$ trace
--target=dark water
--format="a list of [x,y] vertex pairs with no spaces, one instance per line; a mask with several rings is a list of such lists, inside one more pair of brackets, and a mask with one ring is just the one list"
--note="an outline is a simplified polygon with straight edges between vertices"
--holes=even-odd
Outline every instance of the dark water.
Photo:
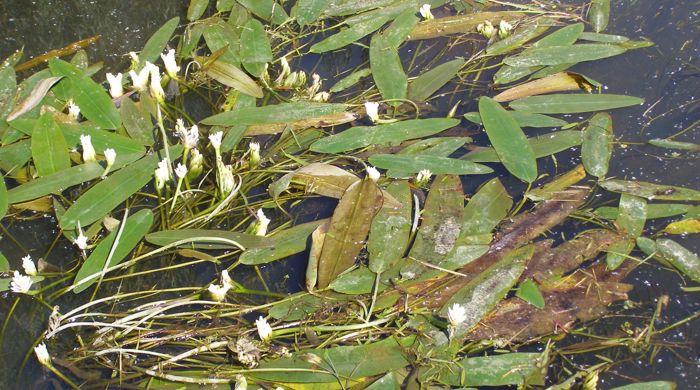
[[[607,92],[640,96],[646,99],[644,106],[614,111],[615,138],[627,147],[616,147],[609,176],[700,188],[700,170],[693,156],[676,158],[669,151],[637,144],[652,138],[663,138],[690,127],[678,140],[699,143],[700,99],[700,1],[648,0],[616,1],[608,32],[628,36],[634,39],[647,38],[657,43],[654,47],[630,52],[613,59],[575,66],[574,70],[587,74],[604,84]],[[141,48],[145,40],[166,20],[184,12],[187,2],[170,0],[90,1],[47,0],[27,1],[0,0],[0,58],[4,58],[24,45],[26,58],[99,33],[103,38],[88,51],[92,60],[104,60],[106,71],[122,69],[128,61],[123,54]],[[611,370],[601,374],[599,388],[605,389],[637,380],[675,380],[681,389],[700,388],[699,327],[696,321],[677,328],[658,341],[683,344],[673,350],[663,347],[654,354],[648,352],[640,358],[629,359],[624,349],[603,351],[598,354],[620,363]],[[21,374],[17,371],[31,343],[46,326],[46,309],[23,298],[10,322],[0,350],[0,388],[46,388],[41,372],[30,355],[29,364]],[[630,298],[640,306],[631,313],[640,316],[621,319],[637,327],[644,327],[661,294],[671,296],[669,305],[662,313],[659,328],[684,318],[700,310],[699,293],[684,293],[679,289],[684,280],[652,263],[639,268],[627,279],[636,286]],[[37,259],[47,252],[57,234],[54,223],[39,219],[5,226],[18,241],[0,240],[0,249],[17,269],[20,257],[29,252]],[[74,257],[73,249],[60,243],[51,249],[49,260],[59,264],[61,259]],[[572,159],[577,153],[558,155],[557,170],[565,170],[578,163]],[[600,333],[611,333],[622,322],[611,318],[595,325]],[[3,295],[0,299],[0,321],[4,321],[14,297]],[[697,253],[700,249],[700,241],[696,236],[676,238]],[[572,359],[575,364],[594,364],[601,361],[592,354]],[[664,221],[649,222],[646,228],[653,230],[664,226]],[[337,59],[344,64],[362,61],[355,58]],[[544,160],[540,168],[553,167],[553,163]],[[471,110],[472,102],[465,102],[464,110]],[[560,372],[551,372],[553,376],[566,377]]]

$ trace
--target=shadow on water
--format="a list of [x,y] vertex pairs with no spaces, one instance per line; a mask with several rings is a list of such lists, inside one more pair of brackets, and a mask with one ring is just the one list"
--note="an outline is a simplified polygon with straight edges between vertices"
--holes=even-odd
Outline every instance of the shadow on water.
[[[696,159],[676,158],[671,151],[638,144],[652,138],[663,138],[687,129],[677,140],[700,143],[698,127],[700,120],[700,1],[661,1],[634,0],[616,2],[608,32],[655,41],[656,46],[643,50],[636,50],[610,60],[578,65],[572,70],[587,74],[604,84],[609,92],[645,97],[643,106],[614,111],[616,141],[620,142],[611,163],[610,176],[698,188],[700,176]],[[123,68],[129,60],[123,54],[141,48],[145,40],[170,17],[183,14],[186,2],[167,0],[94,1],[66,0],[0,0],[0,57],[5,58],[20,47],[25,47],[25,59],[88,37],[101,34],[101,40],[87,50],[92,60],[105,60],[105,71]],[[676,380],[679,389],[696,388],[700,381],[698,324],[692,322],[664,335],[663,342],[683,344],[680,348],[661,348],[638,359],[630,359],[624,348],[603,351],[599,354],[622,363],[600,376],[600,388],[609,388],[633,380]],[[649,263],[640,267],[627,279],[636,285],[630,298],[640,305],[623,319],[608,318],[593,325],[596,332],[615,335],[622,321],[629,321],[633,327],[644,327],[656,304],[656,299],[663,294],[670,295],[670,301],[656,325],[660,329],[700,310],[700,302],[695,295],[679,290],[683,280],[676,274]],[[23,373],[18,370],[32,342],[45,327],[47,310],[32,306],[28,299],[22,299],[8,326],[0,351],[0,388],[51,388],[52,384],[42,379],[42,371],[31,358]],[[4,227],[19,241],[0,240],[0,249],[17,268],[20,257],[30,252],[37,258],[47,251],[58,234],[53,218],[41,218]],[[296,289],[303,276],[304,258],[298,256],[286,261],[286,270],[263,269],[265,275],[276,275],[285,289]],[[549,172],[566,171],[577,163],[578,153],[558,154],[556,162],[550,159],[540,160],[540,167]],[[75,256],[74,249],[61,241],[52,249],[50,261],[58,264]],[[0,301],[0,321],[4,322],[7,312],[14,302],[14,296],[4,296]],[[365,60],[346,50],[344,58],[336,58],[338,63],[359,65]],[[697,253],[700,249],[698,236],[680,237],[680,242]],[[574,357],[573,364],[591,364],[599,360],[591,353]],[[330,79],[334,76],[334,67],[318,68],[323,77]],[[473,111],[474,101],[463,99],[461,111]],[[447,110],[454,101],[435,103],[439,110]],[[648,228],[665,226],[663,219],[649,222]],[[308,69],[316,68],[318,64],[311,61],[302,65]],[[567,376],[561,372],[550,372],[554,379]],[[512,193],[521,190],[515,182]],[[596,203],[605,203],[607,199],[601,198]]]

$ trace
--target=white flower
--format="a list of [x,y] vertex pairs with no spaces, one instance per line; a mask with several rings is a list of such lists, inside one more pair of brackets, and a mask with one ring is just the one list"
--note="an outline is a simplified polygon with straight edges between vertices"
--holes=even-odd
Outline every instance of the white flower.
[[379,179],[380,175],[380,173],[376,168],[371,166],[367,166],[366,169],[367,175],[371,180],[375,182]]
[[82,231],[79,231],[79,234],[73,242],[79,249],[83,250],[87,249],[88,245],[87,243],[88,239],[83,233]]
[[33,276],[37,274],[37,268],[30,255],[28,255],[22,258],[22,266],[26,274],[29,275]]
[[183,165],[180,163],[179,162],[177,166],[175,169],[175,173],[177,177],[181,179],[185,177],[187,173],[187,167]]
[[216,174],[217,180],[217,184],[222,198],[226,198],[233,191],[236,186],[236,183],[233,174],[233,166],[229,165],[225,165],[220,157],[217,160],[217,169]]
[[160,102],[162,102],[165,96],[165,92],[161,85],[161,78],[160,69],[155,65],[148,63],[146,65],[150,64],[150,92],[153,98]]
[[260,153],[260,144],[256,142],[251,142],[249,145],[249,168],[253,169],[253,168],[257,167],[259,163],[261,158]]
[[75,104],[74,104],[73,100],[69,100],[68,105],[68,114],[72,119],[77,120],[80,114],[80,107]]
[[280,85],[284,82],[285,78],[291,74],[291,69],[288,62],[285,57],[281,57],[280,60],[280,65],[282,69],[278,77],[274,82],[275,85]]
[[247,381],[244,375],[236,375],[235,378],[236,382],[234,388],[234,390],[247,390]]
[[477,25],[477,31],[485,37],[485,38],[490,39],[493,35],[494,31],[494,27],[490,21],[487,20],[483,23],[481,23]]
[[267,341],[271,338],[272,334],[272,329],[268,322],[261,316],[255,321],[260,340]]
[[52,362],[46,346],[44,343],[42,343],[34,347],[34,351],[38,360],[42,365],[46,366],[50,366]]
[[164,64],[167,74],[172,78],[177,78],[177,74],[181,68],[176,64],[175,53],[175,49],[171,49],[165,54],[160,54]]
[[191,154],[191,158],[188,165],[188,179],[192,179],[196,178],[202,173],[204,164],[204,158],[202,154],[197,150],[199,149],[193,148]]
[[111,167],[114,163],[116,158],[116,152],[113,148],[109,148],[104,150],[104,155],[107,163],[107,167]]
[[197,125],[194,125],[189,129],[186,128],[181,118],[176,121],[176,132],[181,141],[183,145],[186,149],[192,149],[196,147],[198,143],[199,139],[199,130]]
[[459,304],[455,303],[450,307],[448,309],[448,320],[453,327],[456,327],[462,323],[467,319],[467,316],[465,307]]
[[221,277],[222,285],[227,286],[230,288],[233,287],[233,281],[229,274],[227,270],[223,270],[222,273]]
[[83,150],[82,157],[84,162],[92,161],[96,161],[96,153],[94,148],[91,142],[91,136],[83,134],[80,137],[80,142]]
[[513,26],[509,23],[504,20],[501,20],[499,24],[499,28],[498,32],[499,36],[501,39],[505,38],[510,34],[513,29]]
[[427,169],[424,169],[419,171],[416,177],[415,182],[417,186],[422,187],[426,185],[429,181],[432,175],[431,171]]
[[30,289],[33,282],[29,276],[21,275],[18,271],[14,271],[14,275],[11,282],[11,291],[18,293],[27,293]]
[[139,61],[139,56],[133,51],[132,51],[128,53],[134,63],[138,64],[140,60]]
[[312,75],[312,85],[307,89],[308,95],[312,97],[316,95],[316,94],[319,90],[322,84],[320,75],[319,75],[315,73],[313,74]]
[[320,92],[314,95],[311,100],[314,102],[326,102],[329,100],[330,96],[331,95],[327,92],[325,91],[321,92]]
[[263,209],[259,209],[256,213],[257,223],[254,230],[254,234],[258,236],[266,236],[268,227],[271,221],[264,213]]
[[156,189],[160,192],[164,188],[166,183],[170,178],[170,169],[168,159],[164,159],[158,163],[158,168],[156,168],[154,176],[155,176],[155,183]]
[[209,139],[213,148],[218,152],[219,152],[223,137],[223,131],[219,131],[209,135]]
[[218,285],[213,284],[209,285],[208,290],[211,294],[214,299],[218,302],[221,302],[225,300],[227,292],[232,287],[229,285],[224,284],[222,285]]
[[424,19],[429,20],[434,19],[434,17],[432,13],[431,12],[431,8],[430,4],[424,4],[420,7],[419,12]]
[[364,104],[367,116],[369,117],[372,122],[376,123],[379,119],[378,109],[379,107],[379,103],[375,102],[365,102]]
[[129,75],[132,81],[132,85],[135,90],[142,92],[147,89],[148,81],[150,73],[150,67],[145,66],[137,73],[133,70],[129,70]]
[[111,73],[106,73],[106,77],[109,84],[109,92],[112,98],[117,98],[121,97],[124,93],[122,83],[123,76],[121,72],[114,75]]

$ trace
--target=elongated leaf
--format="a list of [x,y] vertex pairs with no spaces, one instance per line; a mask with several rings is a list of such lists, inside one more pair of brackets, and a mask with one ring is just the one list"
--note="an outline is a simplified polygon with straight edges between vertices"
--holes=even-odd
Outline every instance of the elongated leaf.
[[386,16],[382,18],[373,18],[361,23],[355,24],[348,28],[344,29],[337,33],[310,47],[310,52],[315,53],[322,53],[332,51],[346,46],[353,43],[377,30],[390,20],[392,16]]
[[580,39],[583,40],[595,42],[620,44],[630,41],[628,37],[617,35],[605,34],[589,32],[585,32],[581,34]]
[[[119,229],[114,230],[97,245],[78,271],[74,280],[74,284],[73,293],[80,293],[89,287],[98,280],[97,276],[92,278],[86,279],[92,275],[101,272],[104,268],[108,268],[117,264],[123,260],[138,244],[150,229],[153,223],[153,213],[148,209],[144,209],[128,217],[125,222],[118,242],[115,243]],[[109,263],[105,264],[109,258]],[[109,256],[112,251],[111,259]]]
[[593,87],[585,78],[578,74],[571,72],[561,72],[546,77],[528,82],[511,88],[496,95],[493,99],[498,102],[505,102],[525,97],[545,94],[554,92],[583,90],[590,91]]
[[568,64],[597,60],[614,56],[624,53],[628,49],[616,45],[591,43],[593,44],[577,44],[569,46],[558,46],[532,49],[519,55],[506,58],[504,62],[508,65],[516,67]]
[[[344,294],[348,294],[355,295],[368,293],[372,292],[377,275],[365,266],[360,266],[360,267],[350,272],[343,273],[331,282],[329,286],[332,290]],[[382,288],[380,285],[380,291]]]
[[311,151],[322,153],[340,153],[372,145],[388,146],[397,145],[406,140],[430,136],[457,125],[459,120],[448,118],[432,118],[428,119],[418,119],[373,126],[358,126],[319,140],[313,143],[310,148]]
[[360,252],[368,235],[371,221],[382,206],[382,194],[376,183],[368,178],[349,186],[332,215],[330,227],[326,235],[319,260],[318,283],[318,288],[324,288],[341,273],[346,270],[355,263],[356,257]]
[[154,33],[148,40],[139,54],[139,60],[145,64],[145,61],[154,62],[159,58],[159,56],[163,51],[179,23],[179,17],[175,17],[169,20]]
[[659,147],[670,149],[676,149],[683,150],[696,151],[700,150],[700,144],[698,144],[687,142],[676,141],[668,139],[653,139],[648,141],[649,144]]
[[[5,182],[4,177],[0,177],[0,221],[4,217],[8,209],[8,194]],[[2,259],[0,259],[0,264],[2,261]],[[1,253],[0,256],[2,256]]]
[[250,12],[264,20],[271,22],[278,25],[283,24],[289,17],[282,6],[273,0],[237,0],[237,2],[247,8]]
[[596,113],[589,121],[588,125],[583,131],[583,139],[581,153],[583,165],[588,173],[601,179],[603,179],[607,173],[613,149],[612,145],[613,137],[612,119],[610,115],[606,113]]
[[586,173],[582,163],[567,172],[558,176],[551,181],[526,193],[526,197],[534,201],[548,200],[554,198],[559,191],[563,191],[579,182],[585,178],[586,178]]
[[46,176],[70,167],[70,158],[68,152],[68,147],[65,139],[50,113],[45,113],[36,123],[31,140],[32,157],[39,176]]
[[369,157],[369,162],[376,167],[396,171],[396,172],[412,174],[424,169],[428,169],[434,174],[466,175],[475,174],[486,174],[494,171],[486,166],[463,160],[437,156],[425,155],[423,154],[411,155],[376,154]]
[[[647,204],[647,219],[665,218],[683,214],[691,210],[693,206],[684,204]],[[612,220],[617,218],[619,214],[619,209],[616,207],[599,207],[593,212],[599,217]]]
[[165,246],[181,241],[185,242],[180,246],[207,249],[227,249],[238,248],[238,244],[247,249],[269,247],[272,242],[269,238],[243,233],[218,230],[196,229],[183,229],[181,230],[165,230],[151,233],[146,236],[146,240],[154,245]]
[[607,27],[609,19],[610,13],[610,0],[592,0],[588,12],[588,20],[591,24],[596,33],[603,31]]
[[324,14],[330,16],[344,16],[353,15],[382,7],[385,7],[396,1],[394,0],[367,0],[363,1],[349,0],[335,0],[324,10]]
[[187,11],[187,20],[191,22],[200,19],[206,10],[209,4],[209,0],[190,0],[190,2]]
[[[581,131],[567,130],[544,135],[539,137],[531,138],[527,140],[534,152],[535,158],[541,158],[555,154],[581,144],[582,140]],[[496,152],[493,148],[480,148],[462,157],[465,160],[475,162],[500,162],[499,158]]]
[[533,182],[537,177],[537,165],[534,152],[526,137],[517,123],[503,107],[492,99],[487,97],[481,97],[479,100],[479,112],[492,145],[501,161],[509,172],[521,180],[528,182]]
[[700,191],[681,187],[662,185],[647,182],[637,181],[632,181],[613,179],[608,179],[599,183],[599,185],[609,191],[631,194],[651,200],[694,201],[700,201]]
[[[532,48],[537,48],[561,46],[568,46],[575,43],[583,32],[585,27],[583,23],[578,23],[563,27],[532,44]],[[527,49],[523,52],[525,53],[531,49]]]
[[[473,357],[465,358],[457,362],[456,368],[452,364],[441,370],[438,379],[442,383],[452,386],[471,386],[475,387],[488,386],[526,385],[535,386],[543,386],[545,382],[545,373],[540,367],[541,353],[507,353],[498,355]],[[425,374],[434,374],[434,371],[430,370]]]
[[104,149],[111,148],[117,152],[117,159],[119,159],[119,155],[134,154],[144,155],[145,150],[142,144],[132,139],[119,134],[97,128],[95,125],[89,122],[85,122],[78,124],[73,124],[65,123],[58,125],[69,146],[74,147],[80,145],[80,135],[86,134],[91,136],[91,141],[95,149],[99,153],[103,153]]
[[327,221],[327,219],[323,219],[295,226],[277,233],[269,237],[270,246],[265,247],[251,248],[247,250],[240,256],[239,260],[242,264],[251,265],[263,264],[282,259],[297,253],[303,252],[307,247],[307,239],[318,226]]
[[286,175],[270,185],[269,191],[273,198],[278,198],[280,194],[288,188],[292,181],[305,185],[305,191],[316,193],[322,195],[340,199],[349,186],[360,180],[357,176],[343,169],[329,164],[319,163],[312,163]]
[[382,96],[385,100],[396,99],[405,99],[407,95],[408,82],[398,52],[398,48],[391,43],[389,39],[380,34],[375,34],[372,39],[370,45],[370,65],[374,81]]
[[0,121],[5,119],[12,109],[14,105],[14,98],[16,87],[17,87],[15,71],[11,66],[0,67]]
[[664,228],[663,231],[668,234],[691,234],[700,233],[700,219],[694,218],[692,219],[685,219],[671,223]]
[[658,249],[665,259],[691,279],[696,282],[700,282],[700,258],[694,253],[672,240],[668,239],[660,239],[656,241],[656,243]]
[[270,105],[259,107],[247,107],[236,110],[224,112],[205,118],[201,122],[206,125],[232,126],[237,125],[252,125],[278,123],[282,123],[333,114],[345,111],[347,106],[343,104],[319,103],[314,103],[305,102],[301,103],[285,103],[274,105]]
[[121,117],[112,100],[103,88],[77,68],[63,60],[53,59],[49,61],[49,66],[54,76],[65,76],[65,79],[61,81],[59,85],[64,84],[75,102],[81,108],[81,114],[104,129],[116,129],[121,126]]
[[266,63],[271,62],[273,58],[272,51],[265,29],[261,22],[256,19],[250,19],[244,26],[241,35],[241,42],[244,42],[240,48],[241,61],[246,70],[254,76],[259,78],[262,74]]
[[626,385],[613,388],[610,390],[675,390],[677,385],[673,382],[667,381],[654,381],[652,382],[643,382]]
[[[533,39],[547,31],[550,26],[546,24],[549,23],[546,19],[542,19],[536,22],[526,24],[524,28],[516,31],[511,35],[490,45],[486,50],[486,54],[491,55],[499,55],[521,47],[525,43]],[[512,65],[515,66],[528,66],[526,65]]]
[[39,104],[51,88],[55,84],[63,78],[63,76],[59,76],[55,77],[48,77],[41,80],[36,83],[30,93],[26,96],[22,102],[15,106],[13,110],[8,115],[6,119],[8,122],[16,119],[26,113],[30,111]]
[[154,142],[154,135],[153,137],[154,126],[151,121],[150,114],[142,110],[142,104],[133,102],[131,99],[122,99],[121,103],[120,112],[121,118],[125,129],[132,139],[144,145],[153,146]]
[[291,17],[294,18],[301,27],[316,21],[324,9],[327,9],[331,2],[331,0],[298,0],[293,7],[291,11]]
[[367,245],[367,249],[369,253],[369,270],[374,273],[382,273],[394,265],[398,260],[402,258],[408,247],[412,218],[412,210],[411,205],[412,199],[409,186],[406,181],[397,181],[392,183],[387,187],[387,191],[403,205],[400,209],[383,208],[375,217],[372,222]]
[[[508,111],[512,118],[517,122],[520,127],[532,127],[536,128],[557,127],[561,127],[566,125],[569,123],[561,119],[539,114],[517,111]],[[466,119],[474,123],[481,124],[483,123],[481,117],[478,112],[471,112],[464,114],[465,119]]]
[[[157,164],[163,157],[161,153],[155,153],[140,160],[116,172],[94,186],[80,196],[68,209],[60,220],[61,229],[68,230],[74,230],[79,222],[81,226],[87,226],[94,222],[98,221],[148,183],[152,178]],[[176,155],[181,152],[182,147],[178,145],[170,148],[170,155]]]
[[240,69],[233,65],[223,61],[216,60],[208,64],[204,71],[207,75],[209,77],[225,85],[255,98],[263,98],[263,90],[253,79]]
[[616,223],[617,227],[628,235],[629,239],[612,244],[608,249],[606,260],[608,268],[613,270],[621,265],[634,247],[634,240],[641,235],[646,221],[646,201],[642,198],[636,196],[625,194],[621,195],[619,207],[620,211]]
[[502,20],[512,23],[521,18],[522,14],[510,11],[500,11],[498,12],[478,12],[432,19],[421,22],[412,31],[409,38],[411,40],[417,40],[430,39],[453,34],[474,32],[479,24],[489,21],[496,25]]
[[240,38],[239,34],[231,25],[220,20],[216,20],[216,22],[212,22],[204,26],[202,33],[204,37],[207,46],[212,53],[219,55],[218,60],[231,64],[235,66],[240,66]]
[[22,141],[0,147],[0,168],[7,172],[13,171],[17,168],[24,166],[28,162],[31,157],[31,153],[30,140],[24,140]]
[[600,111],[642,104],[644,100],[636,97],[623,95],[601,94],[589,95],[591,94],[554,94],[552,95],[527,97],[513,101],[508,105],[515,110],[535,113],[552,114],[561,114]]
[[364,68],[354,72],[342,79],[335,83],[329,90],[330,93],[335,93],[340,92],[353,86],[358,83],[361,79],[370,75],[372,70],[368,68]]
[[416,101],[425,101],[436,92],[454,78],[466,62],[462,59],[456,59],[439,65],[423,73],[410,83],[408,91],[408,99]]

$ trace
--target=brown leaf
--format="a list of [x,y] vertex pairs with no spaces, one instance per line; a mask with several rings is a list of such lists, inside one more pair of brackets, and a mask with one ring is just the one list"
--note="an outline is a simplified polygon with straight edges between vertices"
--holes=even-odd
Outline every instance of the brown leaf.
[[544,94],[565,91],[569,91],[584,90],[589,92],[593,89],[593,85],[589,83],[586,79],[577,73],[569,72],[561,72],[543,78],[534,80],[508,89],[493,97],[496,102],[505,102],[515,100],[524,97]]

